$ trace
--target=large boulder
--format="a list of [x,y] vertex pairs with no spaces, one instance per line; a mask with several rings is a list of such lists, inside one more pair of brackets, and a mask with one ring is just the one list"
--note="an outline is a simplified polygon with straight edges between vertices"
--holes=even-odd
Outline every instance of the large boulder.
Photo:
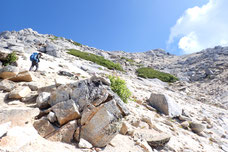
[[72,100],[69,100],[57,103],[57,104],[52,107],[52,110],[55,114],[60,125],[62,125],[70,121],[70,120],[74,120],[79,118],[81,117],[79,112],[78,107],[75,102],[71,99]]
[[60,102],[65,101],[70,99],[70,88],[67,86],[61,85],[63,86],[58,87],[58,89],[52,92],[50,98],[51,99],[47,102],[52,106]]
[[24,98],[25,97],[31,92],[30,88],[26,86],[24,87],[25,86],[21,86],[19,87],[18,87],[13,90],[9,93],[9,98],[18,99]]
[[60,57],[59,50],[60,49],[59,46],[53,43],[48,43],[46,47],[46,53],[52,56],[56,57]]
[[19,68],[18,67],[7,65],[9,66],[6,66],[1,69],[0,70],[0,78],[4,79],[8,79],[16,76],[19,72]]
[[121,121],[120,123],[121,118],[130,113],[126,107],[123,102],[116,94],[112,92],[108,85],[104,85],[99,77],[92,77],[91,79],[80,81],[72,88],[72,93],[71,97],[78,103],[80,111],[82,111],[81,116],[82,114],[81,123],[82,127],[81,132],[81,137],[90,142],[93,146],[102,147],[106,146],[115,136],[119,132],[121,125]]
[[93,146],[102,147],[106,146],[118,133],[120,131],[121,125],[121,124],[118,119],[123,117],[122,116],[121,112],[116,103],[114,99],[98,107],[94,107],[96,111],[91,112],[90,115],[87,115],[87,121],[86,121],[84,126],[82,126],[81,135],[81,137],[90,142]]
[[[98,86],[102,84],[100,83],[102,82],[98,81],[94,83],[93,84],[91,80],[87,81],[81,81],[76,84],[76,86],[73,86],[72,91],[72,92],[70,95],[72,99],[76,101],[77,105],[78,103],[81,111],[86,105],[91,104],[95,106],[97,106],[99,105],[107,99],[109,94],[108,93],[107,89]],[[88,86],[88,83],[92,85]]]
[[31,73],[27,71],[24,71],[19,73],[14,77],[10,78],[9,80],[16,82],[29,82],[33,81]]
[[151,93],[151,95],[148,101],[149,101],[149,104],[160,112],[170,116],[171,117],[176,117],[181,115],[182,114],[182,110],[180,106],[169,96],[168,95],[160,94]]

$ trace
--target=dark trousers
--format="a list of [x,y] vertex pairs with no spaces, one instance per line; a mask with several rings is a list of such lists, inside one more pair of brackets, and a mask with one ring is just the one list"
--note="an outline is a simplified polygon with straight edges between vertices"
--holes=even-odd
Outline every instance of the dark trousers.
[[33,71],[32,70],[35,65],[36,67],[35,71],[37,71],[39,67],[38,62],[34,61],[32,61],[32,64],[29,70],[29,71]]

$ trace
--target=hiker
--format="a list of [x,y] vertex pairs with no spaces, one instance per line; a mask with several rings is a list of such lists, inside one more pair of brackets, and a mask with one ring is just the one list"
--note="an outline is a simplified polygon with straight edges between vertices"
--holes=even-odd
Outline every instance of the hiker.
[[36,66],[35,73],[37,71],[39,67],[38,63],[40,62],[40,59],[42,55],[41,53],[33,53],[30,57],[30,61],[32,61],[32,64],[29,70],[30,72],[32,70],[34,66]]

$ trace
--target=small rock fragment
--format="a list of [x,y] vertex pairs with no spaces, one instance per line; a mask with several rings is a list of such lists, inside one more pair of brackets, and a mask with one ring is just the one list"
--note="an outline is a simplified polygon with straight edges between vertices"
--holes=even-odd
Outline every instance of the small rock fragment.
[[75,132],[74,134],[74,138],[76,142],[79,142],[80,140],[80,127],[78,127]]
[[185,129],[187,129],[189,126],[189,122],[187,121],[185,121],[181,123],[181,126]]
[[1,124],[0,127],[0,138],[6,134],[11,125],[11,122],[6,122],[8,123]]
[[35,91],[31,91],[30,94],[20,100],[23,102],[28,103],[33,103],[34,102],[35,103],[38,96],[38,93]]
[[42,118],[36,121],[35,121],[33,125],[36,130],[37,130],[40,135],[40,136],[45,137],[50,134],[54,132],[56,130],[52,124],[50,123],[46,117],[42,117]]
[[38,91],[38,90],[40,86],[41,85],[37,82],[31,82],[27,84],[32,91]]
[[205,128],[205,126],[201,124],[192,122],[191,124],[190,122],[190,127],[193,132],[198,133],[202,132]]
[[162,133],[158,135],[153,137],[151,135],[151,138],[147,139],[146,139],[148,143],[152,148],[156,148],[163,147],[168,143],[171,137],[168,135],[164,133]]
[[177,118],[179,118],[179,120],[184,121],[192,121],[192,119],[188,117],[181,115]]
[[20,99],[27,96],[31,91],[29,87],[25,86],[27,87],[19,86],[21,87],[18,87],[13,90],[9,93],[9,98],[18,99]]
[[15,88],[16,84],[12,81],[5,79],[4,79],[0,81],[0,90],[9,91],[11,91]]
[[47,92],[43,92],[41,93],[40,93],[36,100],[37,106],[42,109],[43,108],[48,108],[50,105],[49,106],[48,102],[50,98],[51,94]]
[[85,139],[81,138],[79,144],[78,143],[79,148],[85,148],[89,149],[93,147],[92,144],[91,144],[87,141]]
[[71,121],[66,124],[60,128],[61,129],[56,130],[54,134],[47,137],[50,140],[55,141],[59,141],[67,143],[71,143],[71,142],[73,139],[74,133],[77,127],[77,123],[74,119],[74,121]]
[[122,125],[121,130],[120,128],[120,133],[124,135],[126,135],[128,131],[129,127],[129,124],[127,122],[123,122]]
[[47,116],[48,120],[53,123],[56,121],[57,121],[57,120],[56,116],[54,112],[49,112],[49,114]]
[[145,152],[153,152],[152,148],[150,146],[147,142],[147,140],[146,142],[143,138],[143,140],[137,140],[136,144],[137,144],[141,147],[142,147]]

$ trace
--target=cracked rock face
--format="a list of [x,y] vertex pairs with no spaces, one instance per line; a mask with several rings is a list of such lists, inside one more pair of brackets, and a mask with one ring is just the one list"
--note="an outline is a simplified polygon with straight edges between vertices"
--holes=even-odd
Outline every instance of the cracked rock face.
[[78,108],[75,102],[71,99],[72,100],[63,101],[65,102],[60,102],[55,105],[51,108],[52,110],[55,114],[58,120],[58,122],[61,126],[62,125],[70,121],[70,120],[74,120],[80,118],[80,114],[78,110]]
[[[79,141],[79,137],[84,139],[90,143],[94,146],[99,147],[103,147],[107,145],[115,136],[119,132],[121,125],[121,119],[125,116],[129,114],[128,110],[121,99],[111,90],[106,82],[101,78],[92,76],[92,78],[84,80],[79,81],[75,83],[64,85],[59,86],[56,90],[51,93],[51,97],[49,103],[50,105],[48,109],[42,111],[42,117],[38,120],[36,120],[34,124],[39,134],[45,138],[56,141],[60,141],[70,143]],[[49,119],[45,119],[51,114],[56,117],[56,120],[53,119],[51,123]],[[54,129],[49,130],[52,125]],[[69,135],[66,138],[65,134]]]

